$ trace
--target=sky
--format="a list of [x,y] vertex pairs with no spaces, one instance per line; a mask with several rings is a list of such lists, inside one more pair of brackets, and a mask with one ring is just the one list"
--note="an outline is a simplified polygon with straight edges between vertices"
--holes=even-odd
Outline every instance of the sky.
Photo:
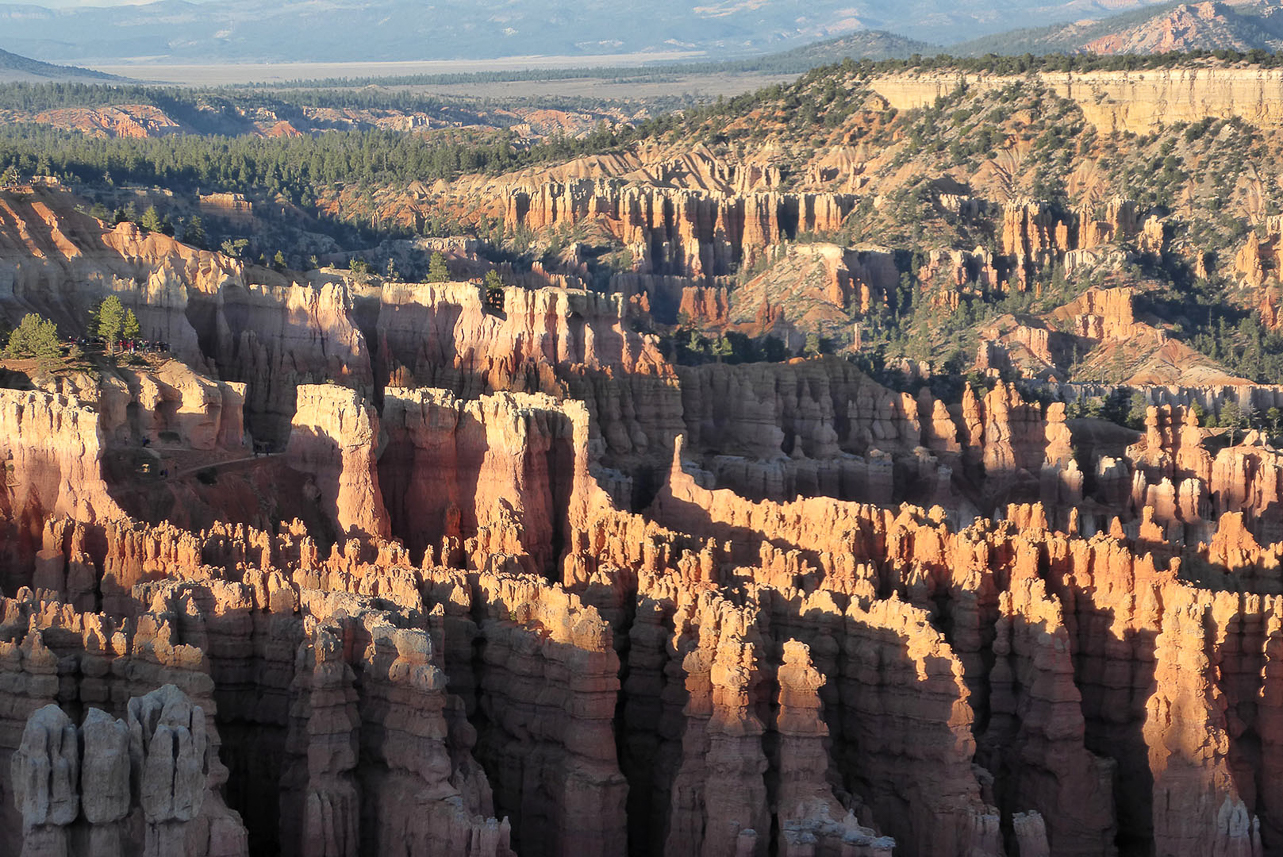
[[[32,5],[55,9],[68,8],[79,8],[95,6],[99,7],[137,5],[153,2],[156,0],[24,0],[0,0],[0,6],[17,5]],[[208,0],[188,0],[188,2],[208,2]]]

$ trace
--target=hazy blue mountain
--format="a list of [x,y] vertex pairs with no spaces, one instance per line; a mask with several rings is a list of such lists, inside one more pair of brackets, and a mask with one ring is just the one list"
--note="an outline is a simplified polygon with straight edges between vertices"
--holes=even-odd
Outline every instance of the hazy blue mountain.
[[848,57],[855,60],[866,59],[876,60],[893,59],[904,59],[916,54],[925,56],[939,53],[943,50],[939,46],[878,30],[868,30],[806,45],[786,51],[770,54],[751,61],[756,69],[781,72],[802,71],[818,66],[840,62]]
[[578,56],[646,51],[694,50],[711,58],[743,56],[787,49],[861,30],[886,29],[912,39],[947,44],[1013,28],[1110,15],[1122,9],[1147,5],[1144,0],[1047,2],[1038,0],[703,0],[693,5],[679,0],[654,0],[645,4],[621,4],[615,0],[582,0],[573,5],[537,0],[310,0],[216,0],[204,3],[165,0],[147,5],[50,9],[32,5],[0,5],[0,47],[45,60],[71,62],[150,58],[167,62],[408,60],[494,57],[537,54]]
[[69,66],[50,64],[6,51],[0,49],[0,82],[58,80],[113,80],[118,78],[97,71]]

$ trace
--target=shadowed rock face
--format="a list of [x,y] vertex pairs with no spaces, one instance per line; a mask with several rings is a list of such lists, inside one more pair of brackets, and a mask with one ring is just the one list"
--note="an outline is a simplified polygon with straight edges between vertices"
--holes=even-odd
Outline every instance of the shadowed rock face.
[[206,855],[230,855],[246,852],[246,833],[237,816],[226,809],[218,795],[209,791],[221,781],[211,778],[210,745],[204,711],[174,685],[167,684],[155,691],[128,701],[127,721],[114,719],[100,708],[89,708],[79,729],[57,704],[46,705],[28,717],[19,748],[10,759],[16,801],[22,812],[22,854],[162,855],[185,852]]
[[[355,519],[327,558],[304,530],[200,532],[66,518],[49,526],[40,566],[103,568],[99,589],[74,608],[60,590],[26,588],[3,603],[7,672],[17,693],[6,717],[21,739],[10,753],[15,810],[31,817],[21,848],[131,818],[118,784],[128,769],[140,812],[160,843],[185,841],[208,807],[220,808],[220,843],[284,853],[380,853],[381,843],[406,840],[423,850],[466,842],[489,853],[756,853],[830,842],[874,854],[1006,854],[1019,847],[1059,854],[1099,854],[1153,839],[1176,849],[1273,847],[1273,804],[1257,778],[1272,770],[1273,633],[1278,557],[1244,530],[1243,515],[1223,516],[1210,545],[1161,543],[1152,514],[1088,538],[1048,527],[1062,507],[1012,506],[1007,522],[951,527],[943,510],[886,509],[825,498],[750,502],[676,455],[656,502],[641,515],[617,508],[593,475],[586,410],[542,395],[504,394],[467,404],[441,392],[393,390],[385,398],[385,454],[421,479],[438,473],[449,502],[431,505],[431,485],[401,481],[388,517],[424,542],[420,559]],[[336,388],[307,405],[349,453],[326,459],[348,511],[383,508],[378,438],[355,394]],[[991,468],[1017,470],[1033,428],[1014,428],[1011,392],[975,403],[980,458],[992,434]],[[69,712],[176,676],[199,696],[145,695],[126,706],[127,736],[106,713],[85,715],[79,756]],[[1181,579],[1184,565],[1221,575],[1218,591]],[[443,526],[464,497],[493,498]],[[1198,812],[1160,813],[1176,793]],[[1044,458],[1057,422],[1038,422]],[[1150,440],[1163,446],[1162,413],[1153,412]],[[44,570],[40,579],[69,588],[69,577]],[[564,462],[547,457],[558,442],[568,444]]]
[[375,464],[375,454],[380,430],[377,414],[365,404],[355,391],[334,385],[311,385],[298,387],[298,401],[286,456],[291,465],[315,478],[320,501],[329,512],[340,533],[357,532],[386,537],[390,535],[387,513],[383,506]]
[[[214,333],[252,303],[234,342],[194,330],[200,358],[161,374],[0,393],[0,449],[10,463],[0,497],[0,854],[381,855],[856,855],[1283,854],[1283,804],[1271,786],[1283,769],[1283,587],[1278,454],[1258,436],[1218,438],[1198,426],[1191,403],[1229,401],[1225,390],[1152,388],[1144,432],[1106,431],[1000,383],[950,401],[889,390],[837,358],[675,368],[628,321],[625,302],[560,289],[510,290],[502,317],[484,310],[478,289],[462,284],[390,287],[375,296],[342,282],[266,286],[238,280],[203,291]],[[132,518],[123,499],[137,484],[112,462],[164,423],[166,454],[191,458],[172,480],[210,508],[246,511],[204,527]],[[1119,295],[1096,295],[1074,317],[1096,316],[1102,337],[1134,334]],[[283,456],[253,459],[244,427],[270,426]],[[311,519],[271,519],[282,491]],[[215,366],[241,382],[204,378]]]

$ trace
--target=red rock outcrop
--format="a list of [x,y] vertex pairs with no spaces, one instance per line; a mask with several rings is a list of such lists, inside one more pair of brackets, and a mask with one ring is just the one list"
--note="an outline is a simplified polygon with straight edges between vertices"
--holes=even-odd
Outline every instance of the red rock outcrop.
[[1232,774],[1225,699],[1209,656],[1206,630],[1208,613],[1218,607],[1204,594],[1181,589],[1165,608],[1161,631],[1155,639],[1155,689],[1146,706],[1144,736],[1149,748],[1150,769],[1153,775],[1154,841],[1156,854],[1180,854],[1193,852],[1256,855],[1262,854],[1258,819],[1244,806]]
[[187,132],[191,130],[172,118],[156,106],[144,104],[126,104],[99,108],[71,107],[44,111],[35,117],[35,121],[57,127],[80,131],[90,136],[105,137],[149,138]]
[[[241,820],[224,806],[220,793],[229,773],[218,761],[219,734],[205,718],[214,714],[213,689],[200,649],[177,643],[172,618],[162,613],[148,613],[132,624],[118,623],[98,614],[77,612],[68,606],[34,600],[26,589],[27,600],[4,599],[0,623],[15,640],[0,657],[8,685],[15,689],[0,715],[0,757],[31,784],[20,804],[26,822],[5,825],[4,834],[19,837],[34,832],[33,853],[65,853],[45,849],[79,838],[67,826],[88,827],[90,853],[172,854],[175,841],[199,854],[235,855],[248,853]],[[49,766],[30,759],[38,735],[51,735],[51,722],[62,719],[47,706],[101,706],[108,714],[128,715],[126,759],[112,757],[121,721],[94,724],[97,716],[85,720],[84,758],[64,765],[62,784],[49,780]],[[48,802],[51,787],[61,798],[62,809],[52,815],[34,810]],[[180,753],[170,749],[152,759],[150,747],[161,733]],[[126,784],[133,769],[136,785],[119,794],[121,764]],[[37,714],[31,739],[23,735],[25,721]],[[17,839],[0,840],[17,854]],[[59,669],[73,681],[60,687]],[[73,725],[67,720],[72,736],[70,753],[76,753]],[[91,736],[102,738],[101,756]],[[40,752],[52,745],[40,737]],[[186,766],[178,777],[174,765]],[[138,821],[121,824],[126,815]],[[84,812],[78,821],[75,804]],[[61,653],[55,655],[45,638]],[[81,782],[74,780],[79,766]]]
[[636,333],[625,321],[625,304],[620,297],[553,289],[505,289],[502,314],[486,310],[481,288],[462,284],[393,286],[383,288],[377,327],[379,339],[376,361],[379,382],[389,379],[397,385],[442,387],[468,399],[492,391],[539,392],[582,401],[588,409],[593,433],[606,442],[603,455],[610,463],[666,459],[672,440],[680,430],[680,398],[671,366],[662,359],[655,336]]
[[[890,503],[893,490],[892,456],[917,455],[918,449],[947,461],[958,448],[957,429],[926,391],[918,399],[882,388],[845,360],[827,358],[783,364],[711,365],[680,369],[688,454],[701,456],[700,463],[722,483],[749,497],[779,499],[816,493],[845,499]],[[928,475],[929,492],[938,490]],[[934,501],[932,492],[919,499]],[[931,415],[925,424],[919,413]],[[924,460],[924,471],[933,470]]]
[[320,500],[340,535],[356,534],[384,538],[390,536],[390,526],[379,485],[376,456],[380,430],[378,415],[355,390],[333,384],[298,386],[298,400],[286,456],[298,470],[313,475]]
[[770,824],[764,775],[769,765],[761,747],[765,726],[752,708],[765,677],[756,658],[749,617],[724,602],[701,598],[696,644],[681,660],[687,701],[683,712],[685,723],[681,738],[681,760],[671,785],[672,800],[667,827],[666,854],[687,848],[700,853],[730,855],[763,853]]
[[584,221],[601,222],[621,243],[636,248],[641,272],[701,278],[730,274],[734,265],[750,265],[764,250],[799,232],[836,232],[857,200],[852,195],[767,193],[735,195],[651,186],[636,186],[608,180],[581,180],[513,190],[506,204],[505,224],[539,230],[565,224],[570,227]]
[[612,725],[617,697],[619,662],[611,642],[611,631],[591,606],[583,608],[577,597],[524,578],[484,574],[477,581],[478,593],[487,606],[479,631],[485,642],[479,667],[479,706],[489,725],[479,731],[477,754],[483,765],[498,773],[493,782],[498,804],[514,807],[515,844],[522,854],[614,854],[626,849],[625,795],[628,787],[617,766]]
[[1156,335],[1157,331],[1146,325],[1138,325],[1134,315],[1133,304],[1136,294],[1135,289],[1124,287],[1113,289],[1090,289],[1074,301],[1056,311],[1056,317],[1074,324],[1074,333],[1079,336],[1097,340],[1126,340],[1137,336]]
[[[958,534],[931,519],[816,498],[786,505],[746,503],[726,491],[702,492],[686,484],[687,511],[661,504],[658,516],[698,539],[682,549],[671,533],[608,509],[585,507],[573,516],[572,532],[641,529],[595,549],[599,566],[575,585],[607,613],[529,577],[481,572],[469,581],[446,569],[401,570],[395,549],[371,565],[344,548],[323,561],[285,533],[252,550],[248,532],[233,555],[210,534],[195,543],[197,559],[163,547],[156,559],[189,584],[160,583],[173,631],[203,648],[226,727],[246,736],[261,728],[298,736],[317,717],[354,725],[286,746],[272,781],[283,785],[278,830],[303,853],[330,848],[287,833],[306,830],[309,806],[336,822],[328,828],[363,850],[387,835],[426,843],[433,835],[387,797],[420,781],[430,794],[472,794],[483,815],[485,793],[453,747],[456,734],[467,746],[465,711],[488,711],[474,751],[494,788],[495,806],[511,808],[517,846],[614,854],[625,836],[643,836],[625,817],[625,793],[643,793],[671,854],[686,853],[685,829],[719,852],[799,846],[813,839],[858,844],[857,854],[886,854],[888,832],[907,853],[1002,853],[1001,818],[1010,818],[1023,842],[1050,842],[1051,853],[1095,853],[1113,838],[1109,791],[1099,787],[1116,764],[1125,780],[1149,771],[1161,724],[1155,719],[1141,745],[1105,713],[1117,710],[1144,724],[1146,704],[1157,705],[1144,671],[1145,634],[1162,634],[1165,611],[1155,605],[1126,615],[1138,641],[1120,649],[1098,623],[1137,592],[1162,591],[1163,604],[1189,586],[1132,558],[1126,544],[1101,535],[1089,542],[1042,531],[980,525]],[[392,710],[413,698],[416,710],[438,711],[438,726],[394,740],[429,741],[416,755],[426,767],[403,768],[389,746]],[[1232,736],[1220,758],[1191,757],[1180,782],[1205,783],[1212,803],[1260,804],[1219,784],[1216,765],[1265,764],[1238,754]],[[1252,668],[1226,653],[1220,680],[1229,707],[1254,730]],[[585,782],[585,792],[545,790],[550,804],[529,803],[524,765],[564,766],[557,782]],[[359,591],[407,605],[422,619],[394,618],[311,588]],[[625,743],[655,741],[651,768],[640,768],[633,752],[615,763],[615,701],[623,690]],[[629,630],[627,682],[620,688],[612,623]],[[243,565],[271,560],[294,568],[303,589]],[[1143,831],[1146,796],[1117,817],[1120,833]],[[561,822],[590,795],[597,828]],[[474,702],[447,700],[432,670],[443,670]],[[1134,677],[1124,704],[1105,676],[1121,671]],[[1179,824],[1154,814],[1154,835],[1181,836]],[[1254,631],[1241,650],[1265,658],[1266,636]],[[566,706],[541,693],[571,678]],[[463,829],[502,846],[502,827]],[[313,632],[270,617],[315,616]],[[1218,623],[1259,609],[1242,600]],[[647,733],[647,705],[660,713],[659,732]],[[486,655],[474,662],[468,635],[479,635]],[[931,626],[936,612],[949,618],[943,634]],[[735,607],[718,589],[750,599]],[[403,668],[423,682],[400,685]],[[247,763],[240,749],[232,755],[237,772]],[[703,527],[691,507],[711,516]],[[367,817],[371,801],[387,808]],[[831,771],[849,771],[835,786]]]
[[1102,209],[1093,210],[1091,206],[1067,213],[1031,200],[1016,200],[1002,208],[1001,245],[1002,253],[1015,258],[1018,276],[1024,277],[1035,268],[1041,268],[1058,259],[1070,266],[1075,253],[1081,256],[1104,245],[1134,240],[1143,253],[1162,253],[1166,240],[1162,223],[1157,216],[1146,216],[1132,200],[1114,196]]
[[1085,729],[1079,692],[1075,684],[1071,647],[1058,602],[1048,596],[1043,582],[1036,578],[1014,579],[1010,590],[1001,594],[993,648],[997,658],[990,675],[990,720],[982,738],[979,756],[991,771],[1012,773],[1003,778],[1009,793],[997,796],[1000,804],[1034,808],[1049,824],[1043,824],[1043,834],[1055,843],[1054,854],[1081,855],[1113,853],[1115,833],[1113,802],[1107,798],[1112,788],[1113,764],[1087,751],[1083,743]]
[[4,512],[24,523],[30,536],[37,538],[44,518],[66,515],[85,521],[107,521],[124,514],[111,498],[102,474],[103,439],[98,415],[74,399],[38,392],[0,391],[0,451],[5,461],[5,487],[2,493]]
[[1144,439],[1128,449],[1128,457],[1135,467],[1131,490],[1131,502],[1136,510],[1148,509],[1153,521],[1166,528],[1165,538],[1191,543],[1208,540],[1214,523],[1230,513],[1242,513],[1234,519],[1268,542],[1283,538],[1283,523],[1278,519],[1280,478],[1283,474],[1283,458],[1254,435],[1242,438],[1246,443],[1221,448],[1214,457],[1204,445],[1204,436],[1191,409],[1181,406],[1149,407]]
[[825,744],[829,731],[822,718],[823,703],[817,692],[827,680],[812,664],[808,647],[794,640],[784,643],[782,662],[776,674],[780,689],[775,729],[780,736],[778,758],[772,762],[778,769],[780,782],[774,800],[776,823],[781,832],[782,854],[804,854],[808,846],[819,852],[853,846],[854,853],[862,857],[889,854],[895,842],[860,825],[853,811],[842,806],[833,793],[831,763]]
[[[581,406],[561,404],[542,394],[500,393],[473,401],[460,400],[448,391],[389,389],[385,393],[383,427],[388,439],[379,459],[380,480],[391,514],[392,527],[415,555],[441,546],[443,538],[475,540],[476,548],[468,554],[525,554],[535,562],[531,570],[551,569],[558,558],[557,546],[566,538],[567,512],[578,471],[586,475],[586,462],[578,462],[576,426],[586,438],[589,417]],[[475,567],[486,567],[484,556],[478,556]]]
[[219,372],[226,380],[248,383],[246,401],[260,433],[283,444],[293,410],[295,386],[330,379],[367,388],[372,384],[369,355],[363,338],[352,319],[352,295],[342,282],[300,283],[220,254],[190,247],[160,233],[145,233],[128,221],[107,230],[98,220],[75,210],[76,199],[56,187],[33,187],[28,194],[0,194],[0,282],[8,298],[2,309],[16,321],[24,312],[37,311],[59,323],[64,334],[83,334],[86,316],[77,311],[112,293],[137,314],[143,337],[168,343],[172,354],[190,365]]
[[1255,47],[1255,42],[1246,30],[1240,17],[1230,5],[1217,2],[1196,3],[1182,3],[1162,14],[1136,25],[1094,38],[1083,46],[1084,50],[1100,54],[1143,54],[1187,50],[1194,45],[1214,44],[1221,47],[1247,52]]
[[184,446],[199,450],[238,449],[245,445],[244,408],[247,384],[234,382],[212,382],[178,361],[169,359],[155,373],[122,371],[120,379],[125,390],[105,378],[99,388],[98,403],[102,428],[109,440],[123,443],[145,438],[152,443],[175,439]]
[[[119,377],[88,404],[63,393],[0,391],[0,423],[15,465],[0,514],[0,772],[0,852],[55,850],[142,853],[426,854],[721,855],[1105,855],[1155,846],[1160,853],[1267,853],[1283,847],[1283,806],[1268,785],[1283,767],[1278,460],[1259,435],[1214,451],[1182,405],[1275,401],[1273,388],[1143,390],[1154,403],[1142,440],[1032,400],[1012,383],[966,387],[959,400],[888,390],[840,358],[675,369],[661,357],[657,337],[633,329],[629,301],[561,288],[505,289],[502,309],[465,284],[250,283],[236,265],[216,287],[199,256],[158,276],[191,329],[192,370]],[[277,466],[329,526],[268,518],[267,526],[146,524],[111,506],[102,453],[171,430],[192,456],[239,443],[237,383],[200,380],[199,368],[241,379],[250,431],[288,418],[295,431]],[[735,224],[739,209],[690,192],[690,219],[670,257],[708,272],[726,248],[765,247],[788,231],[789,208],[768,195],[733,239],[703,238],[693,224]],[[1070,252],[1072,220],[1031,208],[1011,217],[1012,239],[1026,256]],[[1099,292],[1071,312],[1090,335],[1139,336],[1128,294]],[[620,218],[601,200],[667,200],[607,184],[602,194],[548,196],[549,216]],[[159,237],[92,232],[67,242],[122,241],[131,253],[155,253]],[[1089,239],[1135,230],[1140,214],[1119,203]],[[154,786],[124,798],[121,785],[135,734],[127,769]],[[657,221],[630,225],[644,241],[664,239]]]

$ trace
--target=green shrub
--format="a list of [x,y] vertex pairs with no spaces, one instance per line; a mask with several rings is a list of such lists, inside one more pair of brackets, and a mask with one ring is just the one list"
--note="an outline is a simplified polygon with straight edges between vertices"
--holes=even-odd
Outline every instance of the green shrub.
[[5,349],[6,356],[13,358],[35,358],[45,361],[57,359],[61,353],[56,326],[52,321],[44,318],[37,314],[30,313],[23,318],[18,328],[11,333]]

